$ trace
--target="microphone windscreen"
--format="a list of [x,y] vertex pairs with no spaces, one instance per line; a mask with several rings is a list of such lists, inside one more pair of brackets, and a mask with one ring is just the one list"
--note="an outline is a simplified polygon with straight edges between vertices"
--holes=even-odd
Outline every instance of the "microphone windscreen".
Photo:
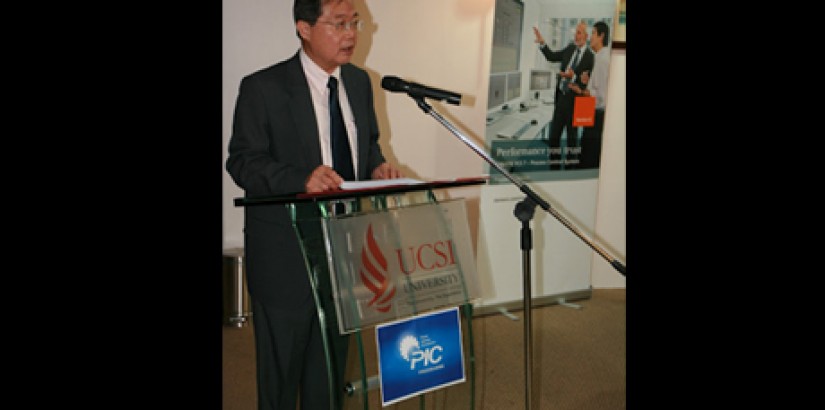
[[383,89],[390,91],[406,91],[405,82],[399,78],[394,76],[384,76],[381,83]]

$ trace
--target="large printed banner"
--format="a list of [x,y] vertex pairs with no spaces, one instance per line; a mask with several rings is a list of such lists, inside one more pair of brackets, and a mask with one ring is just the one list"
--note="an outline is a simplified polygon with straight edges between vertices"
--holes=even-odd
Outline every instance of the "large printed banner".
[[386,406],[404,399],[465,381],[462,341],[458,307],[450,309],[428,313],[386,324],[376,326],[376,340],[378,352],[379,377],[381,385],[382,406]]
[[[491,50],[485,143],[491,155],[509,174],[526,183],[578,228],[591,236],[595,225],[596,206],[611,43],[618,0],[544,0],[539,2],[516,0],[496,0]],[[518,244],[521,225],[513,216],[514,206],[525,197],[497,168],[487,165],[491,183],[481,188],[478,263],[483,305],[495,305],[513,302],[524,297],[520,277],[523,255]],[[533,296],[540,297],[589,290],[593,251],[551,215],[538,208],[532,223],[534,240],[531,261]]]
[[340,333],[347,333],[375,324],[414,315],[418,312],[463,304],[478,298],[477,275],[464,200],[450,200],[437,203],[423,204],[324,220],[329,245],[328,254]]
[[[508,172],[536,181],[556,181],[565,170],[598,170],[605,110],[610,51],[617,7],[617,0],[596,0],[585,2],[566,0],[545,0],[539,3],[516,0],[496,0],[491,52],[490,79],[488,89],[486,142],[490,148],[493,159],[505,165]],[[538,159],[537,150],[522,150],[514,156],[509,148],[515,141],[545,148]],[[493,183],[509,183],[496,169],[488,166]],[[577,172],[577,178],[596,178],[598,172]],[[513,162],[536,164],[527,168],[506,165]]]

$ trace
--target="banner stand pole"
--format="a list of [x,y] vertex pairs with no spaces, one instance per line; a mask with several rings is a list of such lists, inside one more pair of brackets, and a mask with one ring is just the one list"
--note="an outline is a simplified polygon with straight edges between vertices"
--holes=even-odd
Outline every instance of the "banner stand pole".
[[627,267],[585,235],[570,222],[555,210],[526,184],[518,179],[508,172],[485,151],[462,133],[428,104],[424,99],[424,95],[410,94],[420,108],[439,122],[521,190],[527,197],[515,205],[514,214],[522,223],[521,238],[524,301],[524,358],[525,380],[525,409],[531,410],[532,382],[532,371],[531,367],[532,357],[531,288],[530,255],[532,248],[532,234],[529,224],[533,216],[536,204],[548,212],[601,256],[625,277]]

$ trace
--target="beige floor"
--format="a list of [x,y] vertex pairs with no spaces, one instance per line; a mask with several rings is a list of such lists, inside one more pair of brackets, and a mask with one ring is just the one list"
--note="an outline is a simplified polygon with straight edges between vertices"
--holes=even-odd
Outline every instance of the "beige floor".
[[[576,308],[557,304],[534,308],[532,312],[533,356],[533,384],[532,399],[533,409],[582,410],[626,410],[626,289],[594,289],[591,298],[575,301]],[[473,352],[475,357],[474,380],[468,363],[466,382],[390,405],[386,409],[525,409],[524,330],[521,312],[516,311],[517,321],[497,313],[472,319]],[[223,406],[224,410],[256,410],[256,400],[254,348],[251,325],[243,328],[225,327],[223,339]],[[367,375],[377,374],[373,331],[362,332]],[[381,409],[379,390],[370,390],[368,396],[368,409]],[[346,409],[364,409],[364,404],[358,394],[347,401]],[[351,360],[348,372],[356,380],[359,375],[355,360]],[[357,358],[356,343],[351,343],[351,358]],[[465,339],[469,333],[464,321],[463,332]]]

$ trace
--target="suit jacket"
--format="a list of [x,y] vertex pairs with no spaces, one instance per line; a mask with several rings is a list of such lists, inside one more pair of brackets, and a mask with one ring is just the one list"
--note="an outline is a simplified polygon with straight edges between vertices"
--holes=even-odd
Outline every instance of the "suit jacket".
[[[312,171],[322,163],[318,128],[309,87],[297,52],[293,57],[244,77],[241,82],[234,113],[233,126],[228,148],[227,170],[237,185],[243,189],[247,197],[276,196],[305,192],[304,183]],[[252,205],[244,207],[245,217],[244,231],[247,286],[251,297],[266,304],[281,308],[293,308],[303,303],[312,303],[307,271],[299,243],[285,205]],[[373,169],[385,161],[378,143],[379,131],[376,118],[371,84],[367,72],[351,64],[341,65],[341,74],[357,128],[358,168],[355,173],[359,180],[369,179]]]
[[[577,48],[575,44],[571,43],[566,47],[559,51],[552,51],[546,44],[539,48],[547,60],[551,62],[561,62],[560,70],[565,71]],[[594,66],[595,59],[595,55],[589,47],[585,47],[585,50],[579,60],[578,64],[574,70],[576,77],[575,83],[579,85],[583,90],[587,85],[581,82],[581,76],[582,72],[587,71],[591,74]],[[571,92],[562,95],[558,85],[562,80],[561,76],[557,74],[557,81],[555,89],[555,101],[557,105],[562,101],[566,98],[572,100],[575,95]]]

